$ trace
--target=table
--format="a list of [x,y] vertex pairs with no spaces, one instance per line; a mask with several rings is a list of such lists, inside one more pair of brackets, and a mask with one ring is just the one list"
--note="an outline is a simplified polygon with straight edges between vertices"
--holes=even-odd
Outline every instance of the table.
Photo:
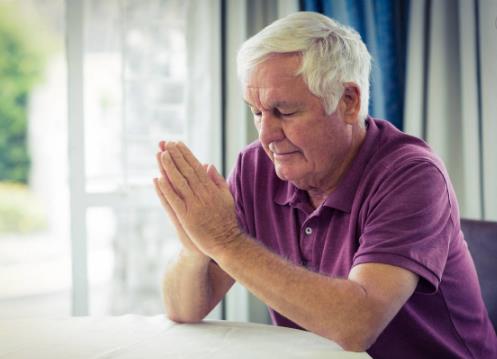
[[163,316],[149,316],[126,315],[114,317],[74,317],[62,319],[18,319],[0,320],[0,359],[46,358],[55,359],[59,358],[70,359],[89,358],[93,359],[162,358],[217,358],[255,359],[332,358],[371,358],[365,353],[344,352],[336,343],[308,332],[292,329],[259,324],[222,321],[206,321],[196,324],[179,324],[169,321]]

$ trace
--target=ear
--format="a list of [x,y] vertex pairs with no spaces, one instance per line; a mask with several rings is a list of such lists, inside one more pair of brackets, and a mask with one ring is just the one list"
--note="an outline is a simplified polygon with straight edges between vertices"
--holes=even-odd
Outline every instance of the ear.
[[354,124],[358,123],[359,119],[359,115],[361,103],[361,95],[360,90],[357,84],[353,83],[344,83],[344,91],[340,99],[338,107],[340,114],[344,121],[348,124]]

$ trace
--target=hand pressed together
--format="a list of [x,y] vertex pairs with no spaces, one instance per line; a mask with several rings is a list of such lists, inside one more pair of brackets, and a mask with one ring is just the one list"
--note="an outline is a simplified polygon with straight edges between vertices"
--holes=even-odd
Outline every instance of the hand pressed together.
[[183,143],[161,142],[161,151],[157,155],[158,164],[161,172],[161,179],[154,179],[155,188],[162,204],[175,226],[184,248],[196,254],[204,254],[212,258],[220,254],[225,248],[241,238],[241,230],[237,221],[233,198],[225,180],[212,165],[203,166]]

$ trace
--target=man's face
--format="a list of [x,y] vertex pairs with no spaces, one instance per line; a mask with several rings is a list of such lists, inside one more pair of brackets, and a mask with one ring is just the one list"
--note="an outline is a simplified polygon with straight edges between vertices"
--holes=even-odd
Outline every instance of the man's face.
[[311,93],[301,76],[295,76],[300,66],[301,57],[297,55],[274,55],[256,67],[249,75],[244,88],[244,97],[251,109],[263,148],[274,163],[276,174],[283,180],[289,181],[303,190],[330,190],[343,171],[343,165],[351,151],[352,143],[352,127],[341,119],[337,111],[327,116],[320,99]]

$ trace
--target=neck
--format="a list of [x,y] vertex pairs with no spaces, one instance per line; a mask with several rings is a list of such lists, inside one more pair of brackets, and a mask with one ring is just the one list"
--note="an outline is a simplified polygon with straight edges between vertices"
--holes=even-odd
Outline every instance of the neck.
[[327,186],[320,188],[313,188],[307,190],[312,206],[315,208],[319,207],[331,193],[333,193],[340,182],[343,176],[346,172],[355,158],[366,136],[366,131],[365,127],[358,126],[354,128],[350,150],[335,173],[332,180],[327,183]]

